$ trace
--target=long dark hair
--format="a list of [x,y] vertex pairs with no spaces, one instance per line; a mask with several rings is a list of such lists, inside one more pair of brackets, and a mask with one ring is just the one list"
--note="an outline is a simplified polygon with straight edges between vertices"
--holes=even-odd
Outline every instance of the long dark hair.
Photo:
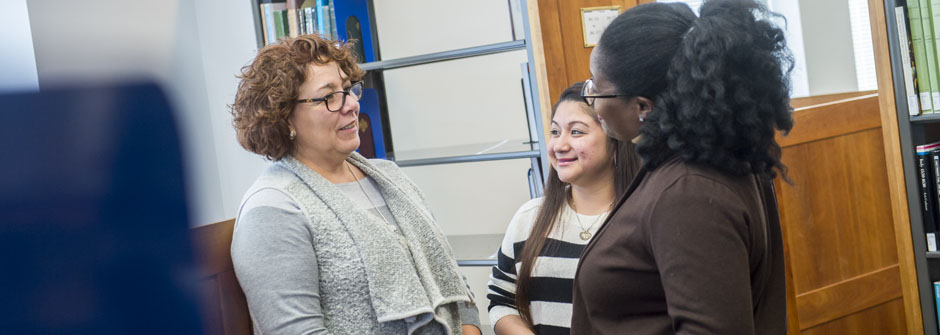
[[[521,265],[516,281],[515,303],[520,315],[528,324],[532,325],[529,294],[529,283],[537,258],[542,251],[553,246],[547,244],[550,235],[569,197],[565,183],[560,180],[555,170],[549,166],[549,174],[546,183],[544,198],[525,244],[517,258]],[[633,144],[627,141],[621,141],[608,137],[608,152],[614,159],[614,181],[615,197],[619,199],[623,195],[639,168],[639,159],[635,153]],[[552,118],[561,103],[567,101],[578,102],[597,121],[597,116],[589,106],[585,103],[580,94],[584,83],[578,82],[565,90],[552,108]]]
[[676,155],[687,163],[702,164],[732,175],[760,174],[775,177],[778,171],[786,180],[786,168],[780,160],[781,150],[774,138],[776,129],[787,133],[793,125],[789,100],[790,86],[788,74],[793,68],[792,56],[786,46],[783,30],[767,19],[781,16],[767,11],[764,6],[752,0],[710,0],[701,5],[701,15],[698,19],[687,5],[675,3],[649,3],[632,8],[615,19],[603,33],[598,45],[597,70],[605,74],[621,94],[646,97],[653,100],[654,107],[639,130],[642,137],[635,148],[650,170]]

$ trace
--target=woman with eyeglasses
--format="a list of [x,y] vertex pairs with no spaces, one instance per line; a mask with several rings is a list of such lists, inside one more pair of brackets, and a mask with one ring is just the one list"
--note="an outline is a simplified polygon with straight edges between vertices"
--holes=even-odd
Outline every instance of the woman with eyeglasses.
[[498,255],[498,265],[493,268],[488,291],[490,319],[497,335],[546,334],[567,334],[570,328],[572,283],[579,255],[608,214],[615,200],[623,194],[640,165],[631,143],[615,140],[605,134],[595,112],[581,97],[583,82],[579,82],[566,89],[553,107],[551,135],[547,145],[551,166],[544,197],[531,200],[522,205],[511,220]]
[[783,31],[768,19],[774,16],[754,0],[705,0],[698,18],[686,4],[654,3],[640,5],[621,14],[606,28],[590,56],[592,79],[586,83],[582,95],[593,105],[611,137],[634,141],[643,166],[625,195],[619,200],[607,221],[584,250],[574,281],[572,334],[785,334],[787,328],[783,244],[771,180],[779,173],[786,177],[780,149],[774,138],[776,131],[788,132],[793,126],[789,101],[788,73],[792,66]]
[[274,162],[246,192],[237,215],[231,250],[236,275],[246,297],[256,334],[479,334],[479,315],[448,242],[437,226],[419,188],[391,161],[364,158],[355,151],[360,143],[358,117],[364,71],[358,67],[350,45],[305,34],[263,48],[249,66],[244,66],[232,110],[238,141],[245,149]]

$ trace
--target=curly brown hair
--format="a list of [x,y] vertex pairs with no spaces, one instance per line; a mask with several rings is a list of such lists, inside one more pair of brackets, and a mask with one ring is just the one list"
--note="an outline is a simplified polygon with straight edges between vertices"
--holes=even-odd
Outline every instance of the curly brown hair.
[[309,63],[322,64],[336,62],[340,68],[353,82],[361,80],[365,73],[357,64],[357,58],[351,42],[344,43],[323,38],[318,35],[302,35],[295,38],[286,38],[275,44],[269,45],[260,50],[252,63],[242,68],[234,104],[230,106],[234,126],[239,143],[247,150],[263,156],[269,160],[278,161],[293,152],[294,144],[289,137],[288,119],[297,103],[299,87],[306,81],[306,68]]

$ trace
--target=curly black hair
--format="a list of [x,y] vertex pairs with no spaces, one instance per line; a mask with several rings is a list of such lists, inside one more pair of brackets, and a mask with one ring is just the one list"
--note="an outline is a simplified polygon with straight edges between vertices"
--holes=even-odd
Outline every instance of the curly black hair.
[[675,3],[651,3],[638,6],[617,17],[603,33],[596,52],[600,52],[598,71],[603,71],[621,93],[633,96],[642,96],[653,100],[654,107],[639,130],[642,137],[635,148],[649,170],[678,155],[685,162],[709,166],[733,175],[760,174],[775,177],[779,171],[786,180],[786,168],[780,159],[781,150],[774,137],[776,129],[788,133],[793,126],[789,74],[793,67],[793,60],[785,41],[784,31],[772,22],[770,18],[783,18],[753,0],[713,0],[704,2],[698,19],[687,5]]

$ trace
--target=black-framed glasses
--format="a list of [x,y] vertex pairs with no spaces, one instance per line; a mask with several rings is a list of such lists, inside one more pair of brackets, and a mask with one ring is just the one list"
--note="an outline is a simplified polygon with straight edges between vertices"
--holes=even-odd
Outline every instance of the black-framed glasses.
[[328,111],[335,112],[341,110],[345,103],[346,97],[349,96],[358,101],[362,95],[362,82],[360,81],[354,83],[349,87],[343,90],[330,93],[320,98],[300,99],[296,101],[299,103],[311,103],[324,102]]
[[630,96],[627,94],[616,94],[602,95],[596,94],[596,90],[594,85],[593,78],[592,78],[585,81],[581,92],[581,96],[585,102],[589,106],[593,106],[596,98],[613,98],[617,97]]

